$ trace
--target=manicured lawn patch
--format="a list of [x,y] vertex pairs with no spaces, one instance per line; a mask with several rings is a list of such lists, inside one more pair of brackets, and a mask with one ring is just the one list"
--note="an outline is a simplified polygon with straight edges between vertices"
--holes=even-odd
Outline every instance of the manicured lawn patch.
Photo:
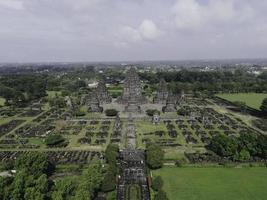
[[0,97],[0,106],[4,106],[5,100],[4,98]]
[[49,98],[52,98],[56,96],[56,95],[60,96],[61,95],[61,91],[46,91],[46,93],[47,93]]
[[267,193],[266,187],[267,183],[267,172],[266,168],[183,168],[169,167],[165,167],[159,170],[153,171],[153,176],[159,175],[163,178],[164,182],[164,189],[167,193],[170,200],[232,200],[262,200],[266,199]]
[[259,109],[264,98],[267,98],[267,94],[261,93],[237,93],[235,94],[218,94],[217,96],[226,100],[233,102],[238,101],[245,102],[247,106],[251,107],[252,108]]

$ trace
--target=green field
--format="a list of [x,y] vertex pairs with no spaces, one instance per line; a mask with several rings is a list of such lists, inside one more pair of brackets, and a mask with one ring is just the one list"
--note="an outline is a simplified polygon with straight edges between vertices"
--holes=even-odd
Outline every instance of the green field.
[[218,94],[217,96],[221,98],[225,99],[232,102],[238,101],[245,102],[247,106],[251,107],[252,108],[259,109],[264,98],[267,98],[267,94],[261,93],[244,93],[228,94],[224,93],[226,94]]
[[4,106],[5,100],[4,98],[0,97],[0,106]]
[[265,168],[202,168],[187,168],[166,167],[152,172],[153,176],[160,175],[164,181],[164,188],[170,200],[253,200],[264,200],[267,196],[267,169]]

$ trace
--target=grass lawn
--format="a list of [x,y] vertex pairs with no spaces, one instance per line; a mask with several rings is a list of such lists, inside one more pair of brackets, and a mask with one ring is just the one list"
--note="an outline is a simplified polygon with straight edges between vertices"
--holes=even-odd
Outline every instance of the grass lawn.
[[61,91],[46,91],[46,93],[47,93],[49,98],[52,98],[56,96],[56,95],[60,96],[61,95]]
[[257,109],[259,109],[264,98],[267,98],[267,94],[261,93],[244,93],[228,94],[224,93],[226,94],[218,94],[217,96],[221,98],[225,99],[232,102],[238,101],[245,102],[247,106]]
[[265,168],[202,168],[187,168],[167,167],[152,172],[153,176],[160,175],[164,181],[164,188],[170,200],[253,200],[264,200],[267,196],[267,169]]
[[4,98],[0,97],[0,106],[4,106],[5,100]]

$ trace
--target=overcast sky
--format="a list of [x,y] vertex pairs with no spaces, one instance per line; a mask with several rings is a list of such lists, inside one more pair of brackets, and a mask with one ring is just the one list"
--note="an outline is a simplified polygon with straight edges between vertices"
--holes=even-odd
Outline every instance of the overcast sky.
[[49,61],[108,61],[131,60],[162,60],[240,58],[267,58],[267,0],[0,0],[0,62],[26,62]]

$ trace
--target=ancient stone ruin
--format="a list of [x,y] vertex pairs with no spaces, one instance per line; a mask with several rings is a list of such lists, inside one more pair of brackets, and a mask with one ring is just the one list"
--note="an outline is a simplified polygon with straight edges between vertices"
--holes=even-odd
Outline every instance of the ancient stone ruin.
[[125,104],[129,104],[130,101],[132,105],[134,103],[139,105],[145,103],[146,101],[145,97],[142,94],[142,89],[140,80],[135,68],[132,67],[127,71],[126,76],[124,83],[123,93],[121,97],[118,100],[119,103]]
[[94,92],[90,95],[90,96],[87,102],[88,106],[88,111],[91,112],[103,112],[103,107],[101,107],[98,99]]
[[107,103],[111,103],[112,101],[112,99],[108,92],[105,82],[104,78],[100,78],[98,84],[97,89],[96,87],[96,92],[97,98],[100,104]]
[[143,200],[150,200],[150,196],[148,183],[145,170],[146,169],[145,164],[145,158],[144,151],[142,150],[135,150],[125,149],[120,152],[119,159],[119,165],[121,173],[121,174],[118,179],[117,194],[117,199],[120,200],[131,199],[129,198],[130,194],[130,191],[131,187],[136,187],[140,196],[139,195],[138,199]]
[[165,105],[162,109],[163,112],[176,112],[176,108],[177,98],[176,99],[175,95],[171,94],[169,94],[167,99],[166,102],[166,107]]
[[154,103],[159,104],[166,104],[166,101],[168,97],[169,92],[168,91],[166,81],[163,79],[161,79],[159,83],[157,92],[155,97],[153,101]]

